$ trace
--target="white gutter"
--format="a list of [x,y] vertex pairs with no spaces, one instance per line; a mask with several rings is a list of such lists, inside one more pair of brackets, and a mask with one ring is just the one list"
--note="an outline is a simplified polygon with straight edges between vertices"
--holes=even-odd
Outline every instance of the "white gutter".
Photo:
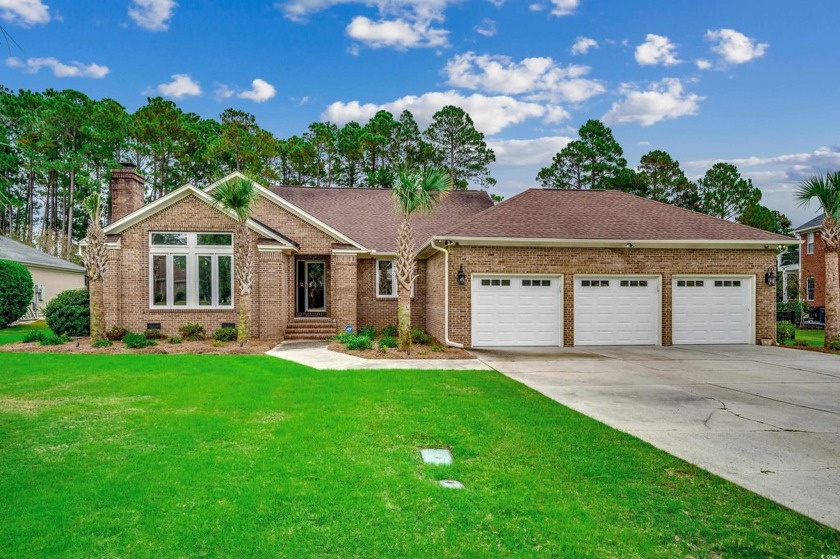
[[445,271],[444,298],[445,298],[444,309],[445,316],[444,327],[444,341],[446,345],[458,348],[463,348],[465,345],[449,340],[449,279],[448,272],[449,268],[448,264],[449,260],[449,253],[447,249],[437,247],[433,239],[430,244],[431,248],[444,253],[445,257],[445,261],[444,265]]

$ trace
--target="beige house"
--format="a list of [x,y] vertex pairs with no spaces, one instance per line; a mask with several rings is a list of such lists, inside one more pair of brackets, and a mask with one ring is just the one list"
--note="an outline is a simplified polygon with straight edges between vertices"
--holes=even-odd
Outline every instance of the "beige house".
[[[776,248],[796,240],[615,191],[566,191],[531,189],[495,206],[485,191],[455,191],[443,200],[432,215],[414,217],[419,277],[412,296],[412,322],[445,343],[465,346],[658,345],[724,343],[752,344],[775,336],[775,291],[765,273],[774,266]],[[255,259],[252,336],[270,340],[320,338],[348,328],[381,327],[396,322],[397,290],[394,267],[398,218],[390,190],[357,188],[266,187],[255,185],[260,196],[248,225],[253,232]],[[144,179],[129,167],[112,172],[111,223],[106,227],[111,263],[105,281],[107,326],[121,325],[133,330],[158,327],[170,333],[186,322],[200,322],[208,331],[237,321],[233,249],[234,219],[212,203],[212,190],[234,174],[202,190],[189,184],[143,206]]]
[[34,291],[32,307],[33,312],[37,314],[47,303],[59,293],[66,290],[85,288],[85,271],[83,267],[77,265],[57,257],[49,255],[39,250],[0,235],[0,260],[17,262],[25,266],[32,276],[35,287]]

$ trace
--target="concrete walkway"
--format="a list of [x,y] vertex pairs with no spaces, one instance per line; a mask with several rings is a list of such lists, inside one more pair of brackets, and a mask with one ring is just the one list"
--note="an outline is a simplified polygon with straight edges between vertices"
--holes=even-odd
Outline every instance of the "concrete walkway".
[[801,350],[751,346],[684,346],[668,348],[617,348],[473,351],[483,362],[563,404],[773,500],[840,530],[840,357]]
[[329,350],[324,342],[285,342],[266,353],[268,355],[291,361],[320,370],[351,370],[374,369],[390,370],[397,369],[433,370],[491,370],[491,367],[476,359],[368,359]]

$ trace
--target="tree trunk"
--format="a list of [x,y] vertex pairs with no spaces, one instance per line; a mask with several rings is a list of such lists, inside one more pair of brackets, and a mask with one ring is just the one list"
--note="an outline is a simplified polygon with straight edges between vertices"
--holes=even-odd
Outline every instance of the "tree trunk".
[[400,288],[398,294],[398,342],[400,351],[410,352],[412,344],[411,327],[411,290]]
[[244,294],[240,293],[239,306],[239,318],[237,330],[237,339],[242,346],[249,341],[249,334],[251,310],[251,293],[249,292]]
[[95,342],[104,338],[104,288],[102,279],[89,281],[90,309],[90,330],[91,342]]
[[409,216],[405,215],[398,231],[398,256],[394,272],[397,276],[398,290],[398,342],[400,351],[410,352],[412,343],[411,330],[411,289],[415,279],[416,273],[414,258],[414,250],[413,233],[409,221]]
[[70,182],[69,197],[67,205],[67,228],[66,226],[67,233],[64,256],[65,258],[69,257],[72,251],[73,231],[73,211],[75,192],[75,169],[71,169],[70,176]]
[[237,225],[234,243],[234,264],[236,268],[236,273],[240,289],[238,335],[240,345],[246,344],[249,340],[251,316],[251,293],[253,282],[253,253],[250,232],[245,222],[240,221]]
[[32,242],[33,235],[34,219],[34,170],[30,169],[28,173],[27,202],[27,225],[26,240],[28,243]]
[[840,337],[840,272],[838,269],[838,252],[835,248],[834,250],[826,250],[825,255],[825,344],[827,345]]

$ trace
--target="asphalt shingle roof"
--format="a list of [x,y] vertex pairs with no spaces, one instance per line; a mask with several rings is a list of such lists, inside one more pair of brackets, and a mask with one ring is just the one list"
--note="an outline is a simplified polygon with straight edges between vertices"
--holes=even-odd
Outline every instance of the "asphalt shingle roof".
[[73,272],[84,273],[84,268],[70,262],[54,256],[49,255],[39,250],[15,241],[4,236],[0,236],[0,260],[4,260],[16,262],[26,265],[30,265],[65,270]]
[[563,190],[529,189],[447,230],[444,235],[468,237],[493,237],[580,240],[693,240],[766,241],[770,243],[790,240],[790,238],[618,191],[604,190]]
[[[350,188],[331,188],[272,186],[271,191],[370,250],[381,252],[397,252],[397,231],[401,220],[390,189]],[[417,214],[411,218],[416,244],[418,249],[434,235],[439,234],[494,205],[486,191],[451,191],[429,215]]]
[[804,230],[821,227],[824,216],[821,214],[804,224],[795,229],[794,231],[797,232]]

